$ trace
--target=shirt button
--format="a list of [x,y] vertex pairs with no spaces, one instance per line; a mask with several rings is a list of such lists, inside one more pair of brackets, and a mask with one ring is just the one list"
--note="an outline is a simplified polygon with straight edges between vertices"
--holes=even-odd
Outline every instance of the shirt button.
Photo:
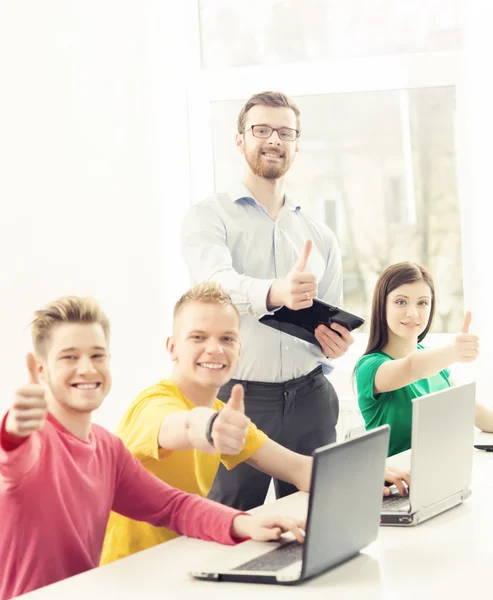
[[290,347],[289,346],[285,346],[285,350],[290,350]]

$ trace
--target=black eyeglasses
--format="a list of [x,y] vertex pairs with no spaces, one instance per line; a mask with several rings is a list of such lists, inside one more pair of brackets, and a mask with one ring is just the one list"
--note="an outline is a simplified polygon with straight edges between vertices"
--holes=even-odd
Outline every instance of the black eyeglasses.
[[[252,125],[250,128],[253,136],[259,138],[269,138],[275,130],[278,134],[279,138],[283,141],[295,141],[298,137],[300,133],[298,130],[286,127],[276,128],[271,127],[267,125]],[[248,129],[242,132],[245,133]]]

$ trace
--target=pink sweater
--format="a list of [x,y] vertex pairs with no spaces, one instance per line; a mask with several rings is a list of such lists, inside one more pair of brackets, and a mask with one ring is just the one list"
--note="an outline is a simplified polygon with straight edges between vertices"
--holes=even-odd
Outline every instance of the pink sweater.
[[223,505],[172,488],[147,471],[126,449],[120,439],[99,426],[93,424],[88,442],[73,435],[50,414],[44,427],[19,444],[19,438],[12,439],[5,431],[5,417],[0,428],[0,600],[5,600],[96,567],[99,561],[109,513],[113,510],[130,518],[169,528],[181,534],[227,544],[235,544],[230,532],[233,519],[239,512]]

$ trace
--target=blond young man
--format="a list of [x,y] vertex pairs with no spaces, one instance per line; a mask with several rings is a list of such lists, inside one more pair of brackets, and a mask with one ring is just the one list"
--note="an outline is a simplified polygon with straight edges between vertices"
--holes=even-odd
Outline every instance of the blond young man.
[[34,353],[27,356],[29,383],[17,389],[11,407],[0,424],[0,512],[2,523],[0,539],[0,600],[6,600],[98,566],[107,521],[111,510],[131,518],[170,528],[178,533],[232,545],[244,536],[260,540],[278,538],[281,532],[289,529],[302,541],[301,523],[282,518],[259,519],[175,489],[152,475],[126,450],[121,440],[101,427],[91,424],[91,415],[102,403],[110,388],[109,321],[95,301],[87,298],[67,297],[53,302],[35,313],[32,329]]
[[[167,348],[174,365],[171,377],[143,391],[130,406],[117,428],[117,433],[131,452],[150,471],[161,479],[176,487],[205,497],[209,492],[220,464],[231,469],[244,462],[269,475],[290,483],[301,490],[308,491],[311,477],[312,459],[289,450],[271,440],[253,424],[245,414],[242,385],[235,386],[226,405],[216,398],[219,388],[231,377],[240,357],[239,314],[228,294],[217,284],[207,283],[196,286],[182,296],[175,306],[172,336],[167,339]],[[140,522],[112,513],[109,521],[101,563],[106,563],[171,539],[178,534],[167,529]],[[402,493],[409,482],[408,473],[389,470],[385,475],[386,480],[396,484]]]

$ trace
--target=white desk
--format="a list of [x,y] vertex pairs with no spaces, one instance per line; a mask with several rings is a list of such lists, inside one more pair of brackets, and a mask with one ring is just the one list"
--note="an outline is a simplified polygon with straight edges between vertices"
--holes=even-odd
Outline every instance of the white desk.
[[[493,454],[475,450],[472,495],[464,504],[415,527],[407,528],[381,527],[377,541],[367,547],[361,555],[304,584],[291,587],[269,585],[200,581],[189,578],[187,572],[191,565],[199,563],[202,558],[226,547],[218,544],[185,538],[180,538],[23,596],[35,600],[89,600],[104,599],[126,600],[208,598],[234,600],[266,598],[309,598],[370,600],[377,599],[420,600],[467,597],[482,593],[482,597],[490,597],[492,593],[493,546]],[[255,509],[255,513],[281,513],[301,516],[306,514],[308,495],[300,492],[291,496]]]

